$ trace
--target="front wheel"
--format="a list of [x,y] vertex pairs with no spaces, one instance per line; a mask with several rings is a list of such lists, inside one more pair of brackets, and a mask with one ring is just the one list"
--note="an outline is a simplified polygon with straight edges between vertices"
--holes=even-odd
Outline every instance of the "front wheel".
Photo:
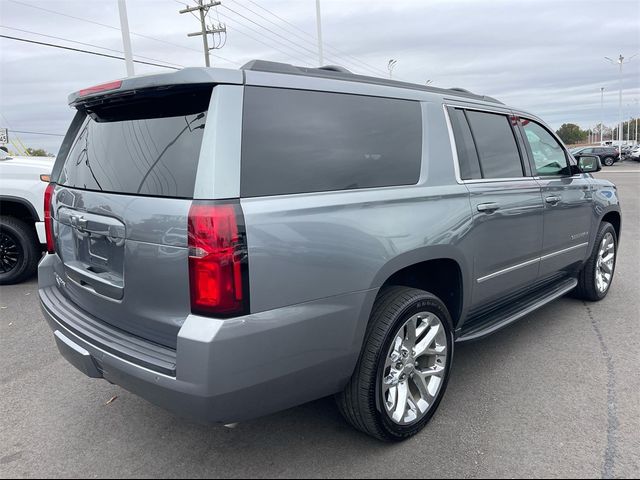
[[394,286],[386,288],[381,292],[374,305],[362,352],[354,373],[345,390],[337,396],[337,402],[343,416],[358,430],[385,441],[401,441],[414,435],[422,429],[434,414],[444,394],[448,381],[453,353],[453,337],[450,315],[442,301],[430,293],[412,288]]
[[611,286],[615,271],[615,266],[617,250],[617,236],[614,228],[609,222],[602,222],[599,228],[598,232],[592,253],[580,272],[578,279],[578,285],[575,291],[577,297],[585,300],[594,301],[602,300],[607,294]]
[[615,160],[611,157],[606,157],[603,162],[605,166],[611,166],[614,164]]

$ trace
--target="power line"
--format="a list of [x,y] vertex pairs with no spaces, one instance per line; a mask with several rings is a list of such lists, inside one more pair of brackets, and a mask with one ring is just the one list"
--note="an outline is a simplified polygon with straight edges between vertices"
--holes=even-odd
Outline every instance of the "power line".
[[[61,49],[99,56],[120,60],[124,60],[124,57],[112,55],[81,49],[74,48],[55,44],[16,37],[0,34],[0,38],[2,38],[29,43]],[[143,64],[176,70],[180,68],[139,60],[134,60],[135,63]]]
[[[0,29],[1,28],[27,33],[53,39],[60,40],[67,42],[91,47],[98,48],[118,53],[124,53],[123,51],[102,46],[68,39],[67,38],[44,34],[28,30],[6,26],[4,25],[0,25]],[[148,60],[157,62],[161,62],[165,63],[169,65],[173,65],[177,67],[184,68],[184,65],[177,64],[170,62],[140,55],[136,55],[137,57]]]
[[[285,48],[291,48],[290,46],[270,37],[266,37],[262,40],[240,30],[235,26],[233,31],[240,33],[269,48],[272,48],[282,53],[287,56],[303,62],[303,63],[307,63],[309,59],[296,55],[303,55],[295,50],[293,50],[296,54],[286,51],[276,46],[265,43],[265,38],[272,42],[277,42],[278,45],[282,45]],[[261,32],[254,28],[241,22],[234,18],[229,17],[223,14],[219,14],[227,21],[236,22],[243,27],[259,35],[263,35]]]
[[[52,14],[61,16],[97,25],[114,30],[121,31],[120,27],[117,27],[92,20],[60,12],[17,0],[6,0],[6,1],[39,10]],[[165,40],[157,38],[131,31],[130,33],[138,37],[162,43],[187,50],[194,51],[200,53],[200,50],[190,47],[178,44]],[[233,64],[238,65],[238,63],[216,54],[210,54],[223,60]]]
[[[246,0],[261,9],[310,38],[311,40],[304,38],[298,34],[294,33],[246,6],[241,3],[237,0],[230,0],[263,19],[292,35],[302,40],[315,46],[315,37],[302,29],[266,8],[251,0]],[[323,45],[329,50],[333,50],[332,56],[334,56],[346,60],[359,68],[365,69],[379,76],[383,71],[360,60],[352,55],[344,53],[323,41]]]
[[14,133],[29,134],[38,135],[53,136],[64,137],[65,135],[64,134],[60,134],[44,132],[25,131],[19,130],[13,130],[9,129],[9,133]]
[[[269,48],[274,49],[282,53],[288,57],[307,63],[308,59],[283,50],[280,48],[264,41],[268,39],[270,42],[274,42],[283,47],[291,50],[299,55],[309,55],[302,52],[299,52],[286,43],[270,37],[264,36],[264,34],[256,28],[228,15],[222,14],[216,8],[216,13],[218,17],[223,16],[221,17],[227,21],[231,21],[233,25],[236,23],[244,28],[249,30],[263,37],[265,40],[261,40],[249,34],[235,26],[234,31],[243,35]],[[172,0],[176,3],[182,5],[186,5],[183,1],[177,0]],[[197,18],[197,16],[192,12],[193,16]]]
[[[272,34],[282,39],[295,45],[297,45],[289,39],[278,33],[273,31],[265,26],[238,12],[223,4],[222,7],[232,12],[250,22],[268,31]],[[304,50],[315,57],[316,52],[305,47],[299,44],[300,49]]]

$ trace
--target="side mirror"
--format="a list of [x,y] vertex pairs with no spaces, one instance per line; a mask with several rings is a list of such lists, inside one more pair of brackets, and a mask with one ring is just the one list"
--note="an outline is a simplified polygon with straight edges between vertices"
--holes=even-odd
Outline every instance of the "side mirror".
[[578,158],[578,168],[581,173],[591,173],[600,171],[602,168],[599,157],[594,155],[580,155]]

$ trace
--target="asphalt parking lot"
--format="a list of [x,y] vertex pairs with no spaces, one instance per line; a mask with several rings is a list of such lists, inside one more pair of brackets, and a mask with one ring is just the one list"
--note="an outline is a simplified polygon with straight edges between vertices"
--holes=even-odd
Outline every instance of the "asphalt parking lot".
[[428,427],[418,436],[400,445],[384,445],[352,430],[339,415],[331,399],[324,399],[238,426],[235,430],[195,425],[182,420],[107,382],[87,379],[58,355],[51,332],[40,315],[35,279],[19,286],[0,287],[0,478],[13,477],[389,477],[396,478],[449,477],[639,477],[640,471],[640,168],[638,162],[622,162],[597,174],[618,184],[623,204],[623,236],[618,259],[616,277],[608,298],[598,304],[587,304],[571,298],[561,299],[487,339],[457,347],[450,385],[442,405]]

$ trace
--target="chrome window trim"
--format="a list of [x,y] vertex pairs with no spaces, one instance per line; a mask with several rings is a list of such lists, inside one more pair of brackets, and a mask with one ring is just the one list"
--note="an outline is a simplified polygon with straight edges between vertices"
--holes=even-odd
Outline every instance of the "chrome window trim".
[[589,242],[584,242],[564,249],[549,253],[506,268],[500,270],[479,278],[475,282],[481,283],[499,276],[536,263],[544,261],[549,259],[569,252],[574,250],[588,246]]

